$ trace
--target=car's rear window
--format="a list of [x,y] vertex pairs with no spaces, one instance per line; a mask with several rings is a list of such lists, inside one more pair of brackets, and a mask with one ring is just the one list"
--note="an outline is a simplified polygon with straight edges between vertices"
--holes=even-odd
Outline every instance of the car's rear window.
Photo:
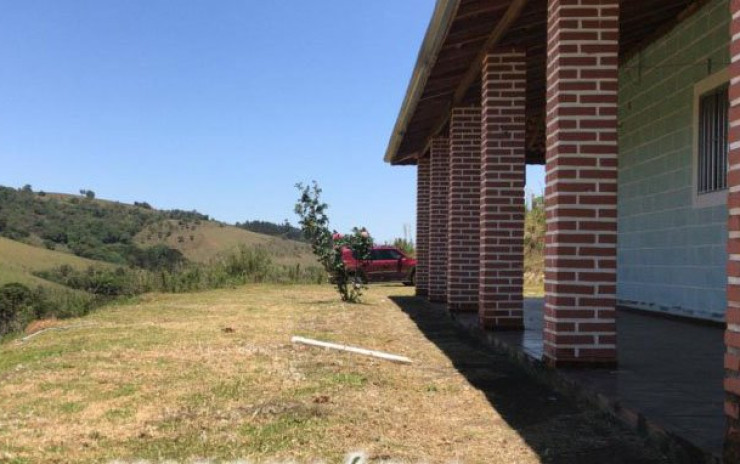
[[396,250],[392,249],[372,249],[370,255],[370,259],[375,260],[396,260],[402,257]]

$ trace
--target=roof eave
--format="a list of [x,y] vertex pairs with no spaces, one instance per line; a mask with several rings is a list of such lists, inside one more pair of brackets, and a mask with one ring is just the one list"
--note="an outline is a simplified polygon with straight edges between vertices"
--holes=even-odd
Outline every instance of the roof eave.
[[410,119],[413,115],[423,92],[432,69],[450,28],[461,0],[437,0],[433,14],[420,49],[414,69],[398,116],[385,153],[384,161],[393,165],[408,160],[410,156],[405,156],[403,161],[398,159],[398,150],[400,146]]

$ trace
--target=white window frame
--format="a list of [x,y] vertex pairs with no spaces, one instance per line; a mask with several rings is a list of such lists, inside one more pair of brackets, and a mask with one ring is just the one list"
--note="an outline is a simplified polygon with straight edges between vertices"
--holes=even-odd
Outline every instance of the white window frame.
[[693,100],[693,120],[692,124],[693,128],[692,147],[692,186],[693,206],[696,208],[711,207],[726,204],[728,190],[726,189],[700,194],[698,190],[699,137],[700,102],[702,96],[723,85],[729,83],[729,68],[725,68],[720,71],[713,74],[698,82],[694,85]]

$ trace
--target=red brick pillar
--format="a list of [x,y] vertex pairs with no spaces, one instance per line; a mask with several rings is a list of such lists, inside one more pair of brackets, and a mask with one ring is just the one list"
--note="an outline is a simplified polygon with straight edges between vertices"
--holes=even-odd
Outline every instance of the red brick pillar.
[[447,304],[450,311],[477,311],[478,303],[480,228],[480,189],[481,135],[481,108],[477,107],[453,108],[450,123],[449,205],[448,228]]
[[416,229],[416,258],[417,262],[415,280],[416,296],[427,296],[429,288],[428,281],[428,251],[429,229],[429,198],[430,176],[430,159],[428,156],[419,158],[417,164],[417,206]]
[[523,50],[501,50],[485,56],[482,72],[482,147],[480,206],[480,255],[479,316],[481,326],[486,329],[523,329],[523,244],[524,222],[525,144],[526,57]]
[[445,302],[447,293],[447,231],[448,209],[449,171],[449,139],[440,137],[432,140],[430,152],[429,223],[428,278],[428,300],[434,302]]
[[546,191],[547,231],[546,235],[544,348],[546,361],[555,365],[613,365],[617,362],[615,307],[616,291],[617,117],[618,47],[618,0],[548,0],[547,114]]
[[727,303],[725,342],[726,348],[724,364],[726,374],[724,386],[726,392],[725,405],[725,413],[727,417],[724,453],[724,462],[731,463],[740,462],[740,37],[740,0],[731,0],[730,5],[731,23],[730,27],[731,47],[730,81],[729,96],[730,103],[729,116],[729,141],[728,177],[727,182],[729,190],[727,204],[729,215],[728,224]]

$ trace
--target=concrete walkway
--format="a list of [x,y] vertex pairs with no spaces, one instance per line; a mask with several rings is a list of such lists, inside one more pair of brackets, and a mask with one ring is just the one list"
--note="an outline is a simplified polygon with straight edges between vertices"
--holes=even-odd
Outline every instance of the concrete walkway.
[[[637,414],[668,432],[686,440],[697,447],[717,455],[721,452],[725,422],[723,411],[723,358],[724,348],[722,327],[661,317],[631,310],[620,310],[617,317],[618,331],[618,353],[619,367],[615,369],[560,369],[559,373],[598,394],[607,397],[609,401]],[[499,332],[492,334],[496,341],[523,352],[531,359],[541,360],[543,351],[543,299],[527,299],[525,303],[525,330],[520,332]],[[456,321],[470,328],[477,326],[477,314],[455,314]]]

